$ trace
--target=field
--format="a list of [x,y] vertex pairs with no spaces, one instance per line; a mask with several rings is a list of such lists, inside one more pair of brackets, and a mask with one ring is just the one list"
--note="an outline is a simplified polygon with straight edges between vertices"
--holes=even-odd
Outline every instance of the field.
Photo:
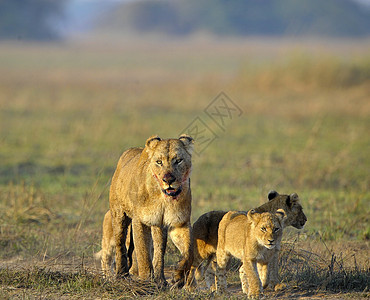
[[[304,230],[289,229],[285,230],[280,275],[289,288],[281,293],[266,292],[269,298],[290,299],[333,299],[369,297],[370,267],[369,177],[370,161],[370,40],[333,41],[227,40],[197,39],[184,41],[128,40],[120,42],[77,42],[53,44],[0,43],[0,299],[116,298],[199,299],[216,297],[201,284],[197,292],[161,291],[153,284],[132,279],[128,280],[106,281],[99,274],[99,264],[94,261],[93,254],[100,249],[102,219],[109,206],[108,195],[110,181],[120,154],[129,147],[143,145],[148,136],[176,137],[200,120],[213,140],[208,144],[201,135],[197,135],[193,161],[192,184],[193,200],[192,221],[211,209],[246,210],[266,202],[268,190],[274,189],[282,193],[298,193],[308,219]],[[243,298],[235,265],[229,276],[230,294],[219,297]],[[166,273],[170,283],[172,270],[180,256],[170,241],[166,257]],[[224,117],[206,114],[217,107]],[[218,105],[222,99],[234,110],[227,110]]]

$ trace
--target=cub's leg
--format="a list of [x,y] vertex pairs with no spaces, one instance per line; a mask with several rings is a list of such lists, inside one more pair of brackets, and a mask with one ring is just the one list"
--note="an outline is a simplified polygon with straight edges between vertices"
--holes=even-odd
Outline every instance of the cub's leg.
[[257,263],[257,265],[259,277],[260,278],[263,289],[267,288],[267,287],[269,283],[269,265],[267,264],[261,263]]
[[244,271],[247,277],[248,285],[248,298],[253,299],[259,299],[260,295],[261,295],[262,287],[261,282],[259,278],[257,269],[257,265],[255,260],[243,259],[243,263]]
[[185,289],[188,291],[192,292],[196,288],[197,284],[195,273],[196,273],[197,269],[196,267],[192,265],[190,269],[188,277],[186,281],[186,284]]
[[193,252],[193,262],[186,282],[186,286],[185,288],[189,291],[193,291],[197,285],[197,281],[201,279],[204,266],[204,262],[201,256],[200,257],[199,248],[200,246],[197,239],[196,241],[193,240],[194,251]]
[[153,262],[154,278],[156,282],[162,285],[167,285],[167,283],[164,274],[164,256],[166,248],[167,240],[167,228],[163,228],[158,226],[152,226],[151,229],[152,236],[153,242]]
[[225,250],[218,246],[218,248],[216,254],[217,263],[216,274],[216,280],[215,280],[216,290],[219,294],[225,291],[227,287],[226,274],[226,270],[228,262],[231,256],[227,254]]
[[248,280],[246,272],[243,263],[239,269],[239,274],[241,282],[242,289],[243,293],[248,294]]
[[280,250],[279,249],[275,249],[274,254],[269,264],[268,270],[270,281],[269,285],[276,291],[283,290],[285,287],[286,289],[286,284],[280,282],[278,274],[279,267],[278,264],[279,258],[279,254]]
[[[188,286],[190,291],[191,291],[196,287],[197,283],[197,281],[200,281],[204,276],[208,274],[208,267],[211,261],[214,257],[216,255],[211,255],[211,256],[207,258],[202,261],[201,257],[194,258],[193,264],[189,273],[189,275],[187,279],[187,286]],[[211,281],[210,285],[207,281],[207,277],[205,279],[206,279],[206,283],[208,288],[210,288],[213,281],[213,288],[215,288],[215,272],[213,272],[211,276]],[[214,267],[216,268],[217,263]],[[194,255],[195,257],[195,252]]]
[[125,245],[127,233],[127,229],[131,222],[131,219],[124,213],[120,215],[111,211],[114,241],[116,249],[115,262],[116,260],[116,276],[126,276],[128,273],[127,254],[126,245]]
[[212,291],[215,291],[216,289],[216,281],[217,263],[215,255],[212,255],[209,260],[209,262],[206,267],[205,274],[204,274],[207,287]]
[[175,273],[174,280],[177,287],[182,287],[185,283],[185,278],[191,267],[193,262],[193,255],[192,230],[190,225],[191,224],[187,223],[182,226],[176,227],[171,227],[169,232],[171,239],[175,245],[179,250],[183,257],[179,263],[177,269]]
[[138,267],[138,272],[139,276],[143,279],[150,279],[152,274],[152,266],[150,254],[151,240],[151,231],[150,227],[145,225],[141,223],[139,219],[133,217],[132,223],[133,237]]

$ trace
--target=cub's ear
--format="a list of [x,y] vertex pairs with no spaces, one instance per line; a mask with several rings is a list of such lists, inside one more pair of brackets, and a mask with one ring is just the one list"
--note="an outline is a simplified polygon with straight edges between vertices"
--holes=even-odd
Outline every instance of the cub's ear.
[[179,138],[179,139],[183,144],[187,152],[191,155],[193,151],[194,139],[190,136],[186,134],[182,134]]
[[275,213],[278,218],[283,225],[285,221],[287,219],[287,215],[285,211],[282,209],[278,209]]
[[161,139],[158,135],[154,135],[147,139],[147,140],[145,144],[145,147],[149,149],[154,149],[154,147],[159,143],[157,142],[161,141]]
[[252,209],[248,211],[247,216],[250,220],[254,220],[254,219],[259,213],[254,209]]
[[268,195],[268,199],[269,201],[273,199],[279,195],[280,194],[276,191],[274,190],[270,190],[272,191],[269,191]]

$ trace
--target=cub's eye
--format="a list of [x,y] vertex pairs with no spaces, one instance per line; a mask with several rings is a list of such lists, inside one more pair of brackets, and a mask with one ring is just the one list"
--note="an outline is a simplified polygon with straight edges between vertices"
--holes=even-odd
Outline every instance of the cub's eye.
[[262,227],[261,230],[262,232],[266,232],[266,228],[264,227]]
[[163,164],[162,161],[163,160],[158,160],[157,159],[156,164],[161,166]]
[[280,228],[274,228],[274,230],[272,231],[276,232],[280,230]]
[[181,164],[183,161],[183,159],[177,159],[175,162],[175,164]]

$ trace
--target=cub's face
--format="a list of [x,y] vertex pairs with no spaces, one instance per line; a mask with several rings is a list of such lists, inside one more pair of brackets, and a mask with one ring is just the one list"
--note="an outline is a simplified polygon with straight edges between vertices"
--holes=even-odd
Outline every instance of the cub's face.
[[189,136],[183,135],[178,139],[172,139],[162,140],[157,136],[149,138],[146,143],[145,151],[147,151],[149,158],[149,168],[151,173],[164,195],[173,199],[176,199],[182,192],[185,186],[189,184],[189,178],[191,170],[191,156],[193,145],[193,139]]
[[252,229],[253,233],[257,240],[260,245],[265,247],[268,249],[273,249],[276,245],[277,242],[281,236],[283,231],[282,225],[283,218],[285,218],[285,213],[281,213],[273,214],[267,212],[263,213],[257,213],[252,210],[248,212],[248,217],[252,223]]

